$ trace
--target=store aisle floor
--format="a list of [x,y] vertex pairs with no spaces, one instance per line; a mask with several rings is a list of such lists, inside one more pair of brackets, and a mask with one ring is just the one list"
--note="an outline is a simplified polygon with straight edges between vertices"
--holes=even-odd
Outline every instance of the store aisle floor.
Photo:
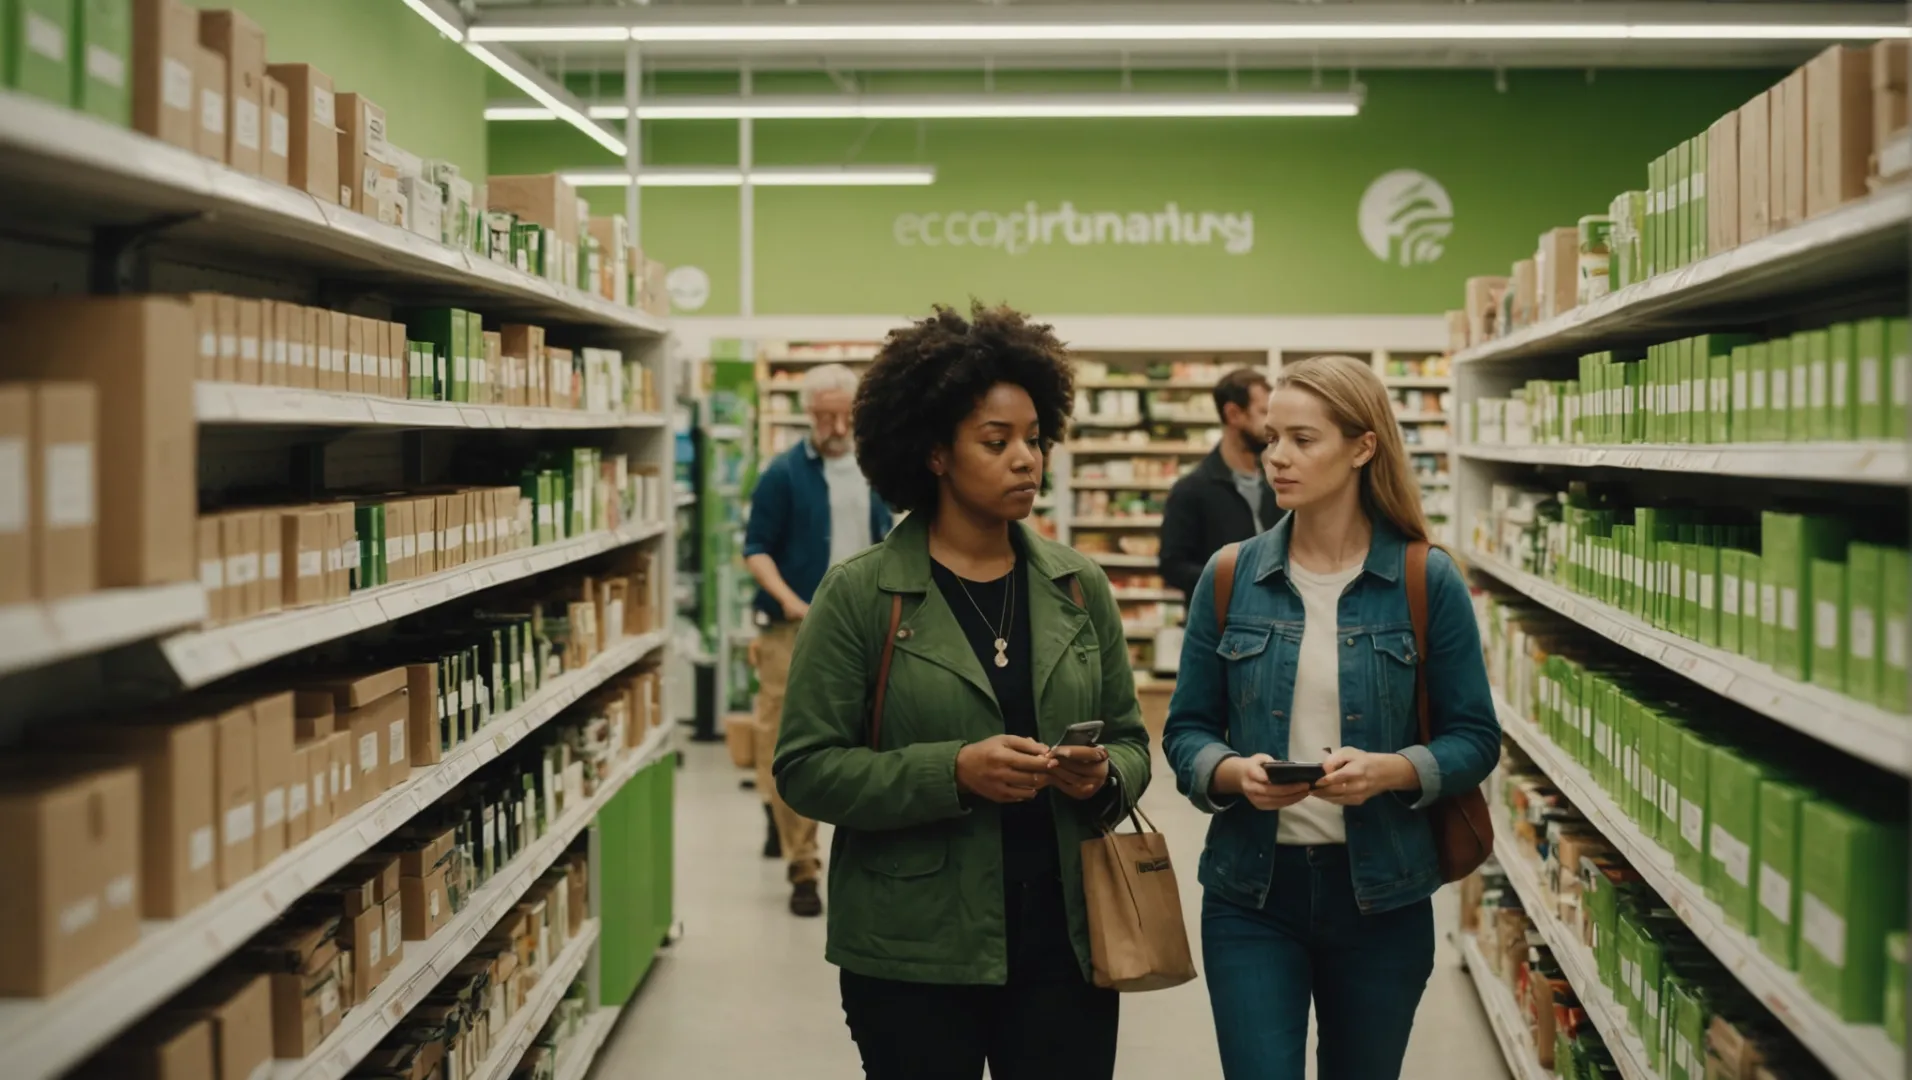
[[[685,936],[661,957],[592,1072],[595,1080],[762,1080],[852,1080],[861,1073],[839,1009],[835,969],[823,961],[824,920],[797,920],[784,909],[788,893],[780,863],[758,858],[765,822],[756,793],[737,789],[739,777],[721,744],[688,744],[678,789],[677,908]],[[1221,1077],[1204,989],[1200,981],[1171,991],[1128,996],[1123,1001],[1118,1077],[1122,1080],[1204,1080]],[[1491,1080],[1507,1075],[1471,984],[1443,939],[1435,973],[1426,992],[1404,1076],[1412,1080],[1463,1077]],[[1157,785],[1143,804],[1167,836],[1178,859],[1192,941],[1200,943],[1194,920],[1200,893],[1193,873],[1206,819],[1174,793],[1165,766],[1157,759]],[[1453,897],[1437,897],[1437,925],[1444,930],[1453,925]]]

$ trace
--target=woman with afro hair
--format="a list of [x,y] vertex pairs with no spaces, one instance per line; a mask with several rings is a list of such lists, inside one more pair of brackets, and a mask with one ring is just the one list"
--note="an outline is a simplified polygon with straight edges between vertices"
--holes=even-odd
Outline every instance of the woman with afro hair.
[[[947,307],[890,335],[859,387],[852,415],[857,459],[877,495],[908,515],[881,543],[839,564],[825,576],[796,640],[774,770],[781,795],[796,812],[836,825],[830,860],[827,958],[839,968],[843,1008],[868,1080],[979,1080],[986,1060],[994,1080],[1106,1080],[1113,1075],[1118,1011],[1116,993],[1093,986],[1079,848],[1125,814],[1149,783],[1150,759],[1117,602],[1099,566],[1025,526],[1074,400],[1070,362],[1051,329],[1005,307],[972,306],[968,319]],[[1094,745],[1058,746],[1068,727],[1099,722]],[[894,646],[889,677],[877,686],[885,641]]]

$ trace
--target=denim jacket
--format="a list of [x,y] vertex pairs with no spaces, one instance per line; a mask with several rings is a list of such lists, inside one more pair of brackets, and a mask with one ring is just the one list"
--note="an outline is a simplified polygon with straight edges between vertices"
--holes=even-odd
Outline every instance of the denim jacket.
[[[1500,736],[1469,591],[1456,563],[1441,549],[1431,550],[1426,565],[1429,616],[1427,669],[1432,741],[1424,747],[1418,741],[1415,689],[1417,653],[1404,582],[1406,540],[1378,520],[1363,569],[1339,600],[1337,626],[1343,745],[1374,752],[1402,752],[1421,779],[1421,792],[1385,794],[1344,810],[1357,905],[1365,912],[1384,912],[1424,899],[1441,885],[1433,836],[1422,810],[1444,794],[1478,786],[1498,763]],[[1289,745],[1289,719],[1304,623],[1304,603],[1286,573],[1292,514],[1269,531],[1241,545],[1226,629],[1218,633],[1214,589],[1215,559],[1210,560],[1190,601],[1182,656],[1164,734],[1164,751],[1176,774],[1178,789],[1213,816],[1198,875],[1203,886],[1236,903],[1260,908],[1270,891],[1279,812],[1258,812],[1244,800],[1210,797],[1215,768],[1227,757],[1263,753],[1285,759]]]

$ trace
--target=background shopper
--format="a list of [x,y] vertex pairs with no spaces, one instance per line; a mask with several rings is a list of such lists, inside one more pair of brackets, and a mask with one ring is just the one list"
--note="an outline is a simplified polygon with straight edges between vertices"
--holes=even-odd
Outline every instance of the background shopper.
[[851,452],[850,415],[858,378],[849,368],[835,364],[817,367],[804,374],[800,398],[813,426],[808,438],[775,457],[759,477],[753,493],[744,549],[747,568],[760,586],[755,602],[757,633],[749,652],[758,674],[756,763],[758,786],[769,812],[774,848],[785,858],[792,887],[790,911],[803,917],[821,914],[819,850],[815,823],[792,811],[776,792],[770,766],[775,749],[797,627],[827,569],[884,537],[893,523],[889,509],[871,491]]
[[[858,458],[879,494],[910,514],[882,544],[830,571],[797,640],[775,770],[781,792],[798,811],[835,824],[827,959],[839,966],[843,1008],[869,1080],[978,1080],[987,1061],[993,1080],[1107,1080],[1113,1074],[1118,1008],[1116,994],[1091,985],[1079,847],[1143,793],[1151,768],[1118,607],[1106,577],[1094,563],[1022,525],[1042,485],[1046,449],[1062,433],[1074,394],[1063,347],[1050,330],[1010,310],[974,307],[968,321],[948,308],[890,336],[865,378],[854,410]],[[878,746],[870,747],[869,704],[894,601],[903,597]],[[1071,724],[1103,721],[1100,745],[1051,749]]]
[[[1288,517],[1240,548],[1226,628],[1218,632],[1212,559],[1192,595],[1184,646],[1164,740],[1180,788],[1200,809],[1217,815],[1202,862],[1204,959],[1224,1071],[1231,1078],[1302,1077],[1310,1003],[1319,1009],[1320,1080],[1382,1080],[1399,1074],[1416,1009],[1434,962],[1431,896],[1441,883],[1434,841],[1423,811],[1435,799],[1479,785],[1499,759],[1499,732],[1466,583],[1454,561],[1438,548],[1426,560],[1429,656],[1417,656],[1403,575],[1407,544],[1429,536],[1385,388],[1370,367],[1348,357],[1318,357],[1283,369],[1270,402],[1267,474]],[[1262,765],[1277,760],[1322,761],[1328,774],[1316,784],[1270,785]],[[1416,665],[1426,668],[1433,738],[1417,745]]]
[[1191,594],[1208,559],[1225,544],[1247,540],[1271,527],[1280,514],[1275,494],[1264,477],[1261,462],[1270,385],[1264,373],[1254,368],[1239,368],[1221,377],[1212,394],[1223,427],[1221,441],[1196,468],[1176,481],[1166,501],[1161,530],[1160,572],[1167,585]]

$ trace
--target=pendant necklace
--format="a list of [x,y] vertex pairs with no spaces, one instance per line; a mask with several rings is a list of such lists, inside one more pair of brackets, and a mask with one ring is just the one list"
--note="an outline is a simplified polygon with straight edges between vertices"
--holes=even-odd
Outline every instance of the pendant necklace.
[[998,668],[1005,668],[1009,665],[1007,635],[1009,628],[1008,620],[1016,587],[1016,567],[1012,565],[1005,594],[1003,609],[998,625],[992,626],[960,575],[955,575],[960,587],[987,628],[991,629],[994,634],[994,647],[996,651],[993,664]]

